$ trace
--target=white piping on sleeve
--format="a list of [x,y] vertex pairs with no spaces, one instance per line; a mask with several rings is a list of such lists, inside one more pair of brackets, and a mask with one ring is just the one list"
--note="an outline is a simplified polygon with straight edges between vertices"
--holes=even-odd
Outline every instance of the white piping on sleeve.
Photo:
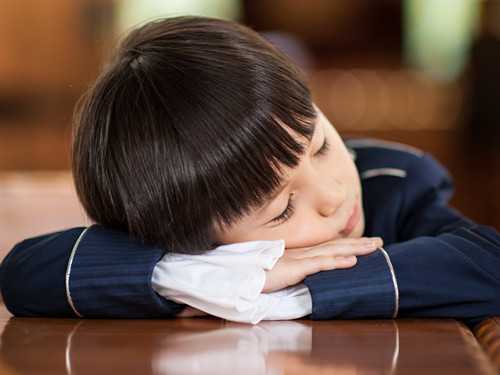
[[82,232],[75,243],[74,247],[73,248],[69,259],[65,276],[66,297],[69,304],[72,309],[78,317],[83,318],[83,315],[80,314],[76,308],[73,302],[71,295],[69,284],[70,277],[71,273],[72,265],[76,251],[81,241],[86,233],[90,227],[90,226],[83,230]]
[[391,261],[390,258],[385,250],[381,247],[379,249],[381,250],[385,257],[385,258],[390,270],[394,288],[395,298],[395,308],[393,316],[393,318],[396,318],[398,314],[399,310],[399,290],[397,281],[394,269]]
[[407,176],[407,172],[405,170],[394,168],[375,168],[377,169],[372,169],[364,171],[360,173],[360,178],[362,179],[366,179],[374,177],[383,176],[388,176],[404,178]]
[[374,147],[390,149],[401,151],[405,152],[410,153],[418,157],[422,157],[424,153],[420,149],[404,144],[397,142],[382,140],[378,139],[362,138],[352,138],[345,141],[345,142],[348,147],[357,148],[367,148]]

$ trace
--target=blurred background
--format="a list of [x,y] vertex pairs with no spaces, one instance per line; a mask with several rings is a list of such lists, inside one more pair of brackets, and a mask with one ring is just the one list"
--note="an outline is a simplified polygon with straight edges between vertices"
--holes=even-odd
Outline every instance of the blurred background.
[[[293,58],[309,82],[317,104],[343,136],[362,135],[407,143],[431,152],[451,171],[457,185],[453,205],[479,223],[500,227],[500,44],[500,0],[107,0],[0,0],[0,210],[0,235],[24,235],[26,216],[35,225],[47,225],[43,229],[56,230],[86,221],[74,197],[69,172],[69,153],[73,106],[97,75],[114,44],[128,28],[154,18],[186,14],[195,14],[237,20],[261,32]],[[47,206],[58,219],[48,223]]]

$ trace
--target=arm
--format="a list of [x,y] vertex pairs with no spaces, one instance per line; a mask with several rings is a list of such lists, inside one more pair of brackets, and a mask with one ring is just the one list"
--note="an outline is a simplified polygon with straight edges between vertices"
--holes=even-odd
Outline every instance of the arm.
[[[500,236],[490,228],[471,227],[458,229],[452,232],[433,237],[420,237],[401,243],[389,245],[386,249],[389,258],[388,260],[381,251],[359,258],[357,266],[351,269],[323,272],[307,277],[305,282],[311,292],[313,303],[312,319],[353,318],[378,317],[387,318],[395,316],[406,317],[451,317],[464,320],[471,324],[491,316],[500,314]],[[392,276],[391,266],[394,271]]]
[[77,317],[67,302],[65,287],[65,273],[71,250],[84,228],[74,228],[67,231],[42,236],[25,240],[16,245],[4,259],[0,266],[0,286],[3,302],[11,313],[17,316],[40,316],[63,317]]
[[[395,268],[401,295],[400,304],[400,316],[411,317],[452,317],[464,320],[472,324],[489,317],[500,314],[500,236],[490,227],[460,227],[449,233],[445,233],[433,238],[422,237],[397,245],[392,245],[388,250]],[[409,263],[407,255],[416,251],[418,252]]]
[[[165,252],[153,246],[136,242],[127,234],[97,225],[86,228],[77,228],[28,239],[16,245],[0,264],[0,288],[4,304],[11,313],[18,316],[75,317],[102,318],[145,318],[174,316],[184,309],[185,305],[168,300],[156,293],[152,286],[153,271]],[[291,253],[292,257],[284,258],[287,262],[287,270],[294,270],[299,279],[289,281],[294,285],[305,277],[299,273],[336,267],[350,267],[355,263],[355,259],[345,261],[345,256],[353,254],[363,254],[373,250],[364,245],[356,247],[353,243],[345,246],[318,251],[313,262],[305,260],[307,267],[306,271],[301,267],[303,255]],[[274,290],[283,286],[265,284]],[[336,254],[336,257],[329,256],[328,252]]]
[[154,266],[163,255],[163,251],[155,247],[138,243],[132,240],[128,234],[95,225],[88,228],[76,228],[26,240],[16,245],[3,261],[0,267],[0,287],[4,303],[10,312],[17,316],[80,317],[145,318],[172,316],[182,310],[183,306],[164,299],[153,291],[151,284],[151,276]]

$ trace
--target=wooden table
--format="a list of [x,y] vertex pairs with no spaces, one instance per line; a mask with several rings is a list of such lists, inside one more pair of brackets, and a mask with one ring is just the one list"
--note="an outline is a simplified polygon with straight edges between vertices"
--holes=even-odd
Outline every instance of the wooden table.
[[94,375],[161,374],[234,374],[239,375],[274,374],[338,374],[342,375],[367,374],[497,374],[500,369],[495,367],[470,330],[454,320],[418,320],[412,319],[349,321],[311,321],[305,320],[264,322],[254,326],[229,322],[214,318],[147,320],[93,320],[9,317],[3,306],[0,315],[0,374],[90,374]]
[[500,374],[500,317],[493,317],[493,318],[485,320],[474,327],[474,333],[485,351],[489,355],[497,370]]

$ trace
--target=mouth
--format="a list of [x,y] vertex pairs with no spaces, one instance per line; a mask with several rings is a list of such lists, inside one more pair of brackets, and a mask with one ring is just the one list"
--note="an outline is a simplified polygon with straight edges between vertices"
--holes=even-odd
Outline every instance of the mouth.
[[344,230],[340,233],[345,236],[349,236],[353,231],[356,227],[360,219],[361,215],[361,211],[360,206],[356,205],[353,212],[348,221]]

